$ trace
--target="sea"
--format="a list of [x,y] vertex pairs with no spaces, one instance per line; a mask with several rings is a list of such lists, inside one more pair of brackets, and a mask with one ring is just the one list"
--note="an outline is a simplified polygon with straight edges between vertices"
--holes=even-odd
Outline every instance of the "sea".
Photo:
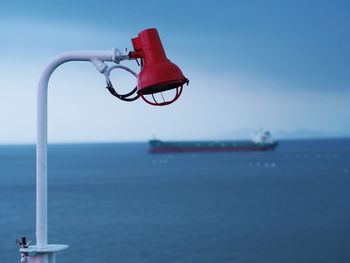
[[[48,169],[49,197],[48,212],[49,244],[69,244],[70,248],[57,254],[56,263],[82,262],[87,263],[118,262],[129,263],[227,263],[231,262],[258,263],[323,263],[350,263],[350,139],[282,140],[275,151],[265,152],[197,153],[175,154],[148,154],[148,143],[72,144],[49,144]],[[1,145],[0,150],[0,263],[20,262],[20,255],[15,240],[25,235],[35,245],[35,145]]]

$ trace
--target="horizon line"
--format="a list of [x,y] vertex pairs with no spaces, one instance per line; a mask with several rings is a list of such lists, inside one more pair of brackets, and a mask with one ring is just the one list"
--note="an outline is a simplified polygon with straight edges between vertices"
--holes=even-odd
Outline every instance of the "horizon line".
[[[49,142],[48,145],[63,145],[94,144],[140,144],[142,143],[147,144],[149,140],[135,140],[133,141],[87,141],[77,142],[71,141],[53,142]],[[350,135],[345,135],[347,136],[327,136],[317,137],[319,136],[313,137],[289,137],[281,138],[275,141],[290,141],[313,140],[333,140],[350,139]],[[26,145],[31,146],[31,145],[35,146],[37,142],[14,142],[6,143],[0,142],[0,146],[19,146]],[[181,140],[162,140],[165,141],[234,141],[247,140],[245,139],[234,139],[228,140],[214,139],[202,140],[185,139]]]

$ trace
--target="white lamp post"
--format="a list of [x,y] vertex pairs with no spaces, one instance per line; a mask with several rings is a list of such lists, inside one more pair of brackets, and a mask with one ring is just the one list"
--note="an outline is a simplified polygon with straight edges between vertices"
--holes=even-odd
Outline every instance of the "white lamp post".
[[49,79],[56,68],[65,63],[71,61],[91,61],[96,63],[96,61],[113,61],[118,62],[122,60],[128,59],[128,55],[122,55],[114,49],[113,51],[75,51],[63,53],[51,60],[44,70],[40,79],[38,87],[37,100],[37,130],[36,169],[36,240],[37,244],[26,248],[20,248],[20,252],[26,253],[35,252],[35,256],[26,258],[27,262],[32,260],[36,263],[55,263],[55,252],[63,250],[68,248],[68,245],[48,244],[47,210],[47,141],[47,99]]
[[[140,96],[145,99],[145,95],[161,92],[171,89],[182,89],[182,85],[189,82],[182,74],[175,64],[171,63],[166,57],[156,29],[148,29],[141,32],[138,36],[132,40],[135,51],[126,54],[122,54],[116,49],[109,51],[75,51],[63,53],[57,56],[50,61],[44,70],[39,81],[37,97],[37,138],[36,161],[36,245],[29,246],[23,237],[22,242],[18,241],[20,245],[21,259],[21,263],[55,263],[55,252],[67,249],[69,245],[55,244],[48,244],[47,203],[47,121],[47,99],[49,79],[56,68],[65,63],[71,61],[85,61],[92,62],[98,70],[106,76],[108,90],[115,96],[122,100],[131,101],[136,99]],[[137,96],[130,99],[128,97],[136,92],[136,90],[126,95],[120,95],[116,93],[109,79],[108,75],[110,71],[104,62],[114,62],[118,64],[123,60],[134,59],[140,58],[144,64],[140,74],[145,78],[138,77]],[[158,104],[155,100],[151,105],[166,105],[170,102],[163,102]],[[138,75],[131,70],[121,66],[117,66],[129,71],[136,76]],[[176,100],[182,92],[176,91],[176,98],[169,103]],[[29,253],[35,254],[29,257]]]

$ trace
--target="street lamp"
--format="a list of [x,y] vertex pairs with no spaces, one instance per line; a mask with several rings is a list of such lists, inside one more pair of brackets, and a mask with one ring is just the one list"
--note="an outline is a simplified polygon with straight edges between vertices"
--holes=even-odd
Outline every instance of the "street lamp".
[[[133,101],[141,97],[144,100],[151,105],[162,106],[172,103],[178,99],[181,94],[182,90],[184,84],[188,84],[188,79],[184,77],[180,69],[167,58],[157,31],[154,27],[140,32],[137,37],[132,39],[134,51],[124,54],[116,49],[109,51],[77,51],[67,52],[60,54],[51,60],[44,70],[39,81],[37,97],[37,137],[36,160],[36,245],[29,246],[27,240],[23,237],[21,241],[17,240],[20,246],[21,258],[21,263],[55,263],[55,253],[59,251],[67,249],[69,245],[55,244],[48,244],[47,211],[47,95],[48,85],[50,77],[56,68],[65,63],[71,61],[85,61],[92,62],[98,71],[104,75],[106,79],[107,87],[110,93],[119,99],[125,101]],[[115,90],[109,77],[111,71],[117,68],[126,70],[134,75],[137,79],[137,86],[133,90],[126,94],[120,94]],[[140,60],[141,70],[139,75],[128,68],[118,64],[124,60]],[[176,90],[173,98],[169,100],[165,100],[162,93],[169,90]],[[160,92],[163,101],[156,100],[153,95]],[[110,67],[104,62],[113,62],[117,64]],[[29,253],[35,254],[29,257]]]

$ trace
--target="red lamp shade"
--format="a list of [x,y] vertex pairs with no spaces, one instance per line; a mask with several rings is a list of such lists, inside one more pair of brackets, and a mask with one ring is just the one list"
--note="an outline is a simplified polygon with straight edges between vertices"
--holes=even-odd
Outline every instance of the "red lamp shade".
[[179,67],[169,60],[166,55],[159,37],[157,29],[152,28],[143,31],[138,34],[138,37],[132,39],[132,43],[135,51],[130,53],[129,56],[133,58],[141,58],[143,65],[138,77],[137,91],[141,96],[160,92],[181,87],[186,83],[188,83],[188,79],[184,76]]

